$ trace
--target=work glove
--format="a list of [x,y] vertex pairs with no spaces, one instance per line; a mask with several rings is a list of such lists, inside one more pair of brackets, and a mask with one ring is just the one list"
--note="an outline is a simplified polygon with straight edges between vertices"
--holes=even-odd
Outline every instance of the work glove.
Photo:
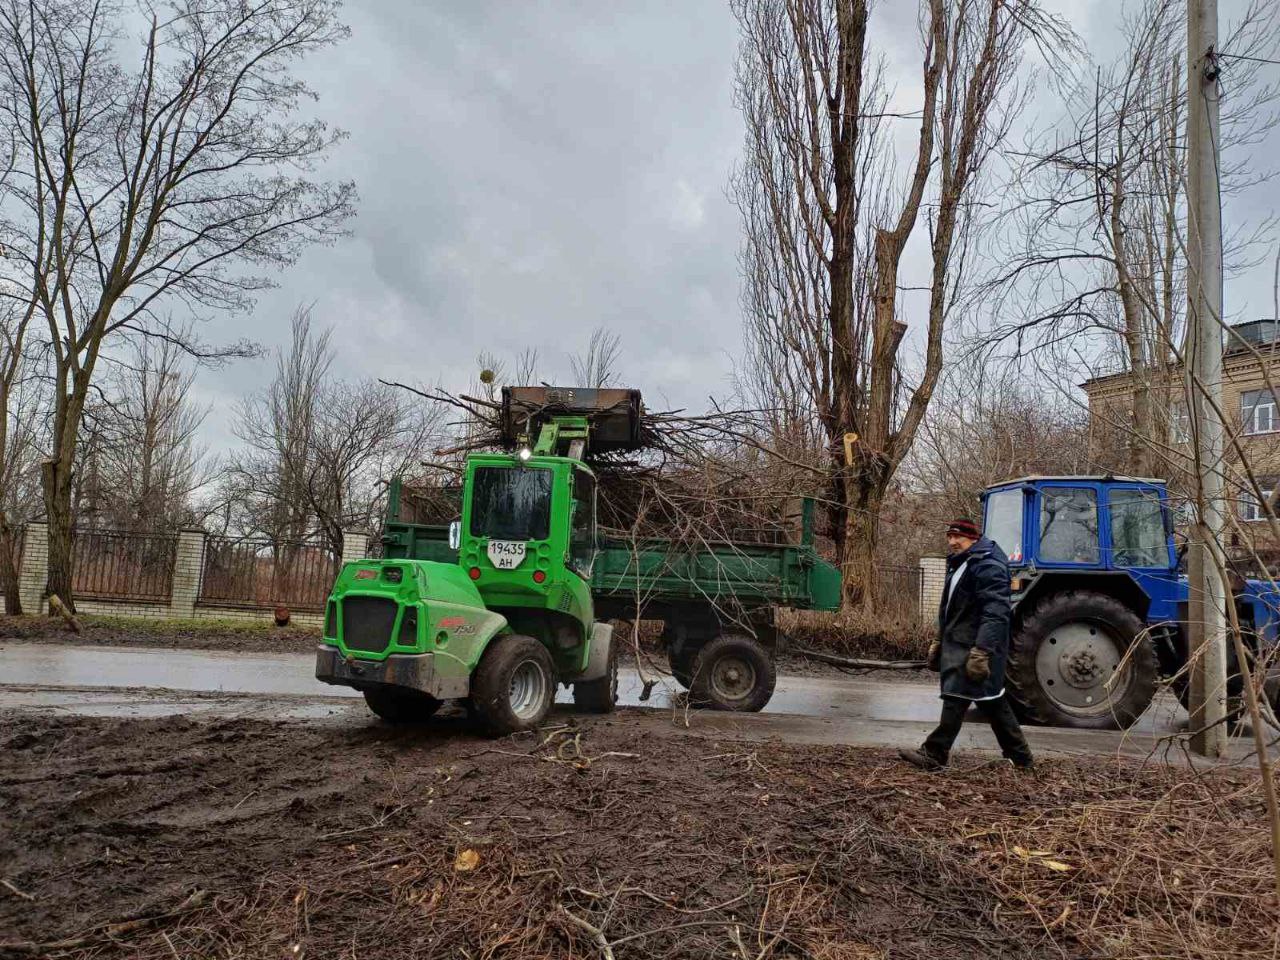
[[990,675],[990,654],[981,648],[972,647],[966,659],[965,666],[966,675],[971,681],[978,682],[985,681]]
[[927,669],[933,672],[940,672],[941,660],[941,643],[936,640],[929,644],[926,660]]

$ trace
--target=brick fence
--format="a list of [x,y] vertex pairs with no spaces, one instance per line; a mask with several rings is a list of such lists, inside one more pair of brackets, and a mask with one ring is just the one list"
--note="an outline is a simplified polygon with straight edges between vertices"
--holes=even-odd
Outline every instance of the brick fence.
[[[247,596],[240,602],[208,602],[201,599],[209,535],[197,528],[178,531],[173,557],[171,585],[167,599],[76,597],[76,607],[80,613],[132,617],[202,619],[235,619],[260,622],[272,618],[274,606],[280,598]],[[48,528],[46,522],[27,523],[19,569],[19,592],[24,612],[33,613],[43,608],[47,580]],[[368,534],[352,531],[344,534],[342,557],[353,558],[365,557],[368,547]],[[321,625],[323,611],[291,609],[293,622],[305,625]],[[323,571],[317,570],[315,576],[324,576]]]
[[946,577],[946,558],[939,556],[926,556],[919,560],[920,580],[919,604],[921,616],[928,622],[937,617]]

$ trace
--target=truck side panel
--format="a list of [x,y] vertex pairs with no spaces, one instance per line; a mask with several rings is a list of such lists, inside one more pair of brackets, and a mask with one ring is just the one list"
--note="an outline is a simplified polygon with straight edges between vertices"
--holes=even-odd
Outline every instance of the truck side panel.
[[[702,602],[732,602],[747,606],[773,605],[826,610],[838,609],[840,599],[839,570],[819,559],[811,546],[754,544],[711,543],[696,551],[669,540],[603,541],[592,573],[592,593],[600,597],[640,595],[655,600]],[[388,557],[431,560],[443,563],[457,563],[458,553],[448,547],[448,527],[390,522],[384,530],[383,543]]]

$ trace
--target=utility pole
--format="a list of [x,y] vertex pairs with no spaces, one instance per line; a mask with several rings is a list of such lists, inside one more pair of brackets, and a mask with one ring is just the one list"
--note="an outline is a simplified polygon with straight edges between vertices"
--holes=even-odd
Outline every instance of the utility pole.
[[1220,757],[1226,749],[1226,593],[1223,574],[1222,536],[1225,523],[1223,488],[1223,425],[1221,421],[1222,335],[1222,231],[1219,186],[1219,123],[1217,39],[1217,0],[1188,0],[1188,277],[1187,388],[1192,412],[1198,501],[1197,531],[1189,550],[1189,645],[1192,661],[1190,696],[1190,730],[1203,730],[1192,738],[1192,748],[1206,757]]

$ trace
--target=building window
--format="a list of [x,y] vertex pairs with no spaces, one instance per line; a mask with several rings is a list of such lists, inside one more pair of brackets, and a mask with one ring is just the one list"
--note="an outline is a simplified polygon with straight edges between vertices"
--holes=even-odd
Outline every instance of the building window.
[[[1265,519],[1266,513],[1262,505],[1254,494],[1252,487],[1248,486],[1241,488],[1238,500],[1240,519],[1247,522],[1259,521]],[[1277,481],[1273,476],[1258,479],[1258,484],[1265,499],[1271,500]]]
[[1277,414],[1276,398],[1270,391],[1264,390],[1245,391],[1241,395],[1241,415],[1244,434],[1258,434],[1280,431],[1280,418]]

